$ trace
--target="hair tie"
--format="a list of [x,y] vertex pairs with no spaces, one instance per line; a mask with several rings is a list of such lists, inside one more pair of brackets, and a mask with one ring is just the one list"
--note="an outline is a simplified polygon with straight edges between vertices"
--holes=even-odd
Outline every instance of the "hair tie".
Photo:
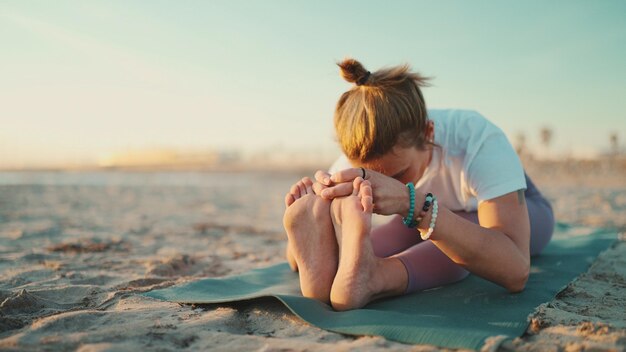
[[360,86],[366,83],[370,76],[370,71],[367,71],[365,75],[359,79],[356,83],[357,86]]

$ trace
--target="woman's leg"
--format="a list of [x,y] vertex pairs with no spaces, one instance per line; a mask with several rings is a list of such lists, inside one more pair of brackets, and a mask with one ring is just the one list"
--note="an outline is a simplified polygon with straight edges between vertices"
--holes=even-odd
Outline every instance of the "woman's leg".
[[421,242],[422,242],[418,230],[413,228],[409,228],[402,222],[402,218],[399,216],[393,216],[388,222],[374,228],[371,232],[371,239],[373,248],[375,255],[382,258],[390,256],[398,253]]
[[529,177],[526,176],[527,189],[525,194],[531,228],[530,255],[532,256],[540,254],[552,237],[554,229],[555,221],[552,208],[548,200],[543,197]]
[[304,179],[292,187],[286,198],[287,207],[283,220],[284,225],[288,238],[288,251],[287,256],[293,270],[297,269],[299,273],[300,285],[303,296],[316,299],[326,303],[330,303],[330,291],[338,268],[338,248],[330,213],[330,206],[331,202],[313,194],[310,187],[311,183]]
[[456,264],[440,250],[430,241],[424,241],[398,254],[393,256],[401,261],[407,270],[408,280],[405,292],[408,293],[440,286],[458,281],[466,277],[469,273],[467,270]]

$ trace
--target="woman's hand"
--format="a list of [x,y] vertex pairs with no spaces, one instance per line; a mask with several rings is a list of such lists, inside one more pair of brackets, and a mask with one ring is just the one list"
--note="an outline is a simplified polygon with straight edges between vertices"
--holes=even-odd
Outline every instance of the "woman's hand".
[[[398,214],[403,216],[407,215],[409,207],[409,192],[406,186],[399,181],[376,171],[365,169],[365,179],[371,182],[374,199],[374,212],[383,215],[389,215]],[[331,175],[323,171],[316,172],[315,177],[316,181],[313,187],[315,193],[326,199],[333,199],[337,197],[347,196],[352,193],[352,183],[355,178],[364,176],[362,168],[349,168]]]
[[325,171],[319,170],[315,173],[314,177],[316,181],[313,185],[313,190],[315,194],[319,195],[323,198],[328,199],[332,199],[345,196],[352,194],[353,190],[353,186],[352,182],[354,179],[344,182],[335,182],[331,180],[332,175]]

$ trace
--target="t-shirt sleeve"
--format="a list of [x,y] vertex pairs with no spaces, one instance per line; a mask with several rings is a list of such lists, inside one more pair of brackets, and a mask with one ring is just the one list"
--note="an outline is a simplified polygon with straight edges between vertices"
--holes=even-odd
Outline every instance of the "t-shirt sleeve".
[[331,175],[339,171],[350,168],[352,167],[347,157],[346,156],[342,154],[331,166],[328,171]]
[[505,135],[499,128],[493,126],[493,131],[487,134],[487,135],[480,144],[466,166],[466,170],[469,184],[475,194],[476,198],[479,203],[483,201],[495,198],[527,187],[524,171],[520,159]]

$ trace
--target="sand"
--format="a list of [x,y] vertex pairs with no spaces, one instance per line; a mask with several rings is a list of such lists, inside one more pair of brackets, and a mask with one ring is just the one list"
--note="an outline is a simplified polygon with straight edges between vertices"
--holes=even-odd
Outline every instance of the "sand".
[[[277,301],[270,299],[249,303],[193,306],[157,301],[137,294],[201,278],[234,274],[283,261],[285,237],[281,226],[283,193],[301,173],[200,173],[196,172],[144,173],[140,172],[76,173],[41,173],[0,174],[0,181],[19,180],[20,185],[0,185],[0,350],[68,350],[91,351],[126,350],[192,350],[245,351],[331,350],[440,351],[436,346],[413,346],[388,341],[380,337],[351,337],[325,331],[309,325],[293,315]],[[590,269],[575,280],[553,300],[541,305],[529,318],[531,323],[525,335],[501,346],[499,350],[549,351],[626,350],[626,235],[621,240],[598,257]],[[529,174],[552,202],[559,220],[589,226],[609,226],[626,231],[626,173],[623,168],[610,165],[600,170],[577,164],[555,165],[535,162],[527,166]],[[568,235],[584,235],[586,228],[577,228]]]

